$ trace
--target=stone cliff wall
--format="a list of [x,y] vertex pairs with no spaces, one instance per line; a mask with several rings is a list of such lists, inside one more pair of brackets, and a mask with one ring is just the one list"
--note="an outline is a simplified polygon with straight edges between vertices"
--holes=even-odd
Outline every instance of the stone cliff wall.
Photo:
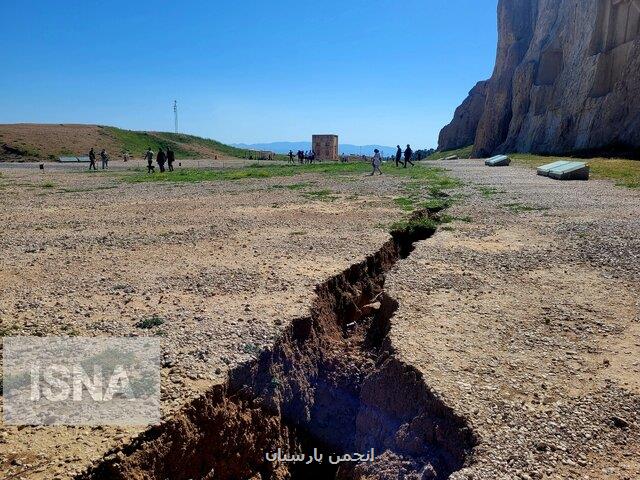
[[549,154],[606,152],[640,156],[640,0],[500,0],[498,7],[499,40],[495,70],[484,87],[484,105],[479,108],[477,87],[457,110],[452,123],[442,130],[438,148],[444,150],[474,143],[474,155],[479,156],[518,151]]

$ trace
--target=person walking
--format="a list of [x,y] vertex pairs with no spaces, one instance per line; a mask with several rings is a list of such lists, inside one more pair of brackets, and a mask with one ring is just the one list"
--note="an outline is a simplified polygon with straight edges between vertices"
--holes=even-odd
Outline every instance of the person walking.
[[397,149],[395,159],[395,164],[397,168],[402,162],[402,158],[403,152],[400,146],[401,145],[397,145]]
[[407,147],[404,152],[404,168],[408,167],[407,166],[407,163],[409,163],[413,166],[415,166],[413,162],[411,160],[413,153],[413,152],[409,144],[407,144]]
[[381,171],[380,167],[382,163],[382,158],[378,149],[374,149],[374,155],[372,159],[372,165],[373,169],[371,174],[369,175],[372,176],[376,173],[376,171],[381,175],[382,175],[382,171]]
[[159,167],[160,172],[163,173],[165,172],[165,167],[164,167],[166,160],[166,156],[164,151],[160,148],[156,156],[156,161]]
[[100,152],[101,162],[101,168],[104,169],[108,169],[108,165],[109,157],[105,149],[102,149],[101,154]]
[[167,160],[168,168],[169,173],[174,171],[173,164],[175,160],[175,155],[174,151],[169,148],[167,148],[166,156]]
[[290,150],[288,155],[289,159],[289,163],[294,163],[293,157],[294,157],[293,151],[291,150]]
[[89,159],[90,161],[89,170],[94,169],[92,170],[97,170],[96,161],[96,156],[93,147],[92,147],[89,152]]
[[145,153],[144,157],[147,161],[148,174],[149,173],[153,173],[155,172],[155,168],[153,164],[153,162],[154,154],[150,148],[149,147]]

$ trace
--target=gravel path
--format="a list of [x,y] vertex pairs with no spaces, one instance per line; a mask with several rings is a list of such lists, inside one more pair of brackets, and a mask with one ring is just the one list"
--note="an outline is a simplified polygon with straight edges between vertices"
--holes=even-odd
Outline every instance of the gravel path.
[[419,367],[429,386],[467,420],[480,441],[468,468],[456,473],[454,478],[556,478],[640,479],[640,192],[616,187],[606,181],[560,182],[536,176],[534,171],[521,167],[489,168],[472,159],[441,163],[465,183],[459,203],[449,213],[463,219],[440,231],[431,239],[420,244],[414,253],[388,276],[387,289],[401,303],[392,332],[393,343],[405,360]]

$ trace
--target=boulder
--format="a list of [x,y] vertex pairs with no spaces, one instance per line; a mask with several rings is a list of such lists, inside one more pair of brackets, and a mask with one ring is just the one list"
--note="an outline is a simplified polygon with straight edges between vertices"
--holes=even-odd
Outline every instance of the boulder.
[[492,157],[485,160],[485,165],[487,166],[496,167],[505,166],[509,166],[511,162],[511,160],[508,156],[504,155],[499,155]]

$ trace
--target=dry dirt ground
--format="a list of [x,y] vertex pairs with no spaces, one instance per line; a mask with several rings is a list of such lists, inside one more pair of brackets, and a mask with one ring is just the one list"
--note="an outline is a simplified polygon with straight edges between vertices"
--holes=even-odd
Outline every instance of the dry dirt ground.
[[[225,372],[272,343],[276,334],[292,319],[307,312],[314,295],[314,286],[377,248],[389,237],[381,224],[391,222],[402,215],[392,198],[400,192],[401,181],[395,177],[329,176],[312,175],[232,182],[127,184],[107,173],[88,174],[79,166],[48,165],[42,174],[36,165],[3,164],[0,173],[1,248],[4,254],[0,271],[0,327],[3,335],[158,335],[162,340],[163,359],[162,380],[163,413],[168,413],[225,376]],[[20,428],[3,426],[0,430],[0,470],[2,478],[65,478],[138,431],[134,429],[53,427]],[[156,316],[165,322],[149,331],[136,327],[137,322]],[[330,198],[313,192],[332,191]]]
[[[538,177],[529,169],[515,167],[490,169],[471,159],[440,163],[465,182],[450,213],[466,220],[443,226],[387,275],[386,292],[400,304],[392,323],[390,339],[402,360],[420,370],[429,389],[468,422],[479,443],[464,468],[452,478],[609,478],[632,479],[640,477],[640,293],[640,194],[602,181],[561,183]],[[195,184],[123,184],[111,175],[89,175],[76,170],[52,170],[42,174],[25,168],[1,169],[2,249],[0,316],[3,334],[160,335],[163,343],[163,401],[166,414],[223,377],[226,371],[270,344],[290,319],[306,312],[313,297],[313,286],[379,248],[389,236],[381,225],[402,215],[391,199],[402,192],[401,180],[390,176],[372,178],[305,175],[296,177]],[[6,478],[65,478],[137,432],[123,429],[54,427],[0,428],[0,469]],[[138,321],[156,315],[165,321],[150,331],[135,327]],[[334,201],[309,198],[305,193],[327,189],[337,192]]]
[[441,230],[432,238],[419,244],[414,253],[387,276],[387,291],[401,303],[390,335],[402,358],[422,370],[427,384],[469,422],[480,441],[468,468],[453,475],[457,478],[597,478],[640,479],[640,192],[616,187],[605,181],[560,182],[538,176],[529,168],[487,168],[475,159],[446,162],[451,174],[466,181],[463,200],[451,209],[458,215],[469,216],[470,223],[458,223],[453,231]]

